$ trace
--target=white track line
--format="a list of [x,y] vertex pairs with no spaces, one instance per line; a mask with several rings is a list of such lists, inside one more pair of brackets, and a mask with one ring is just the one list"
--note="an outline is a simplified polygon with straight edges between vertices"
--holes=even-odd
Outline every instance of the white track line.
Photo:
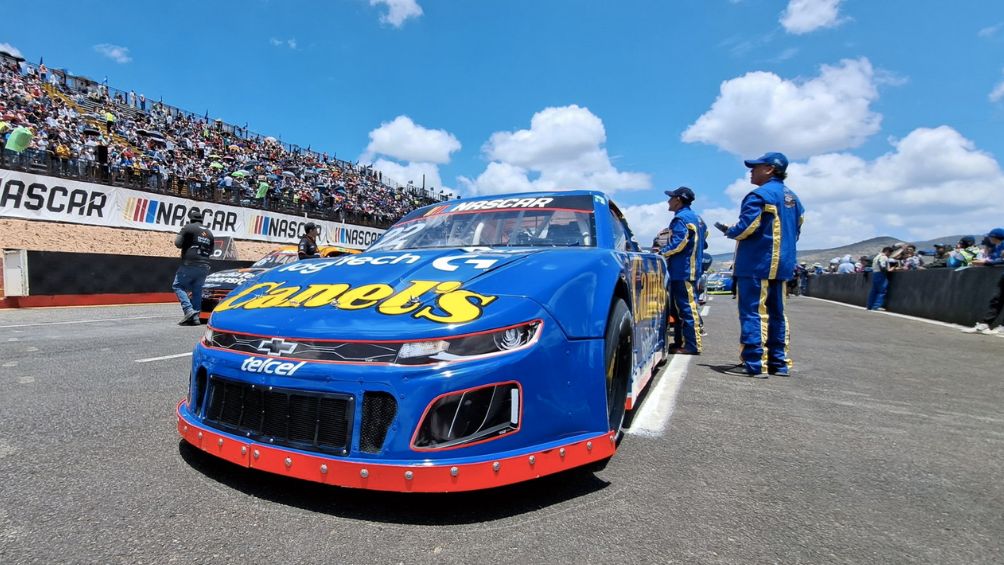
[[193,354],[190,352],[184,353],[165,356],[143,359],[134,360],[139,363],[144,363],[177,358],[189,356]]
[[[660,378],[643,402],[633,420],[630,428],[624,431],[628,434],[650,437],[658,437],[663,435],[674,410],[677,394],[688,372],[689,366],[694,356],[688,355],[674,355],[666,366],[662,369]],[[709,305],[705,305],[701,310],[700,315],[705,317],[709,310]]]
[[166,318],[166,316],[137,316],[133,317],[121,317],[106,319],[100,319],[80,320],[56,322],[48,322],[12,325],[6,325],[0,326],[0,329],[9,328],[31,327],[38,326],[60,325],[64,325],[88,323],[114,321],[145,319],[162,318]]
[[624,431],[628,434],[652,437],[658,437],[663,434],[675,407],[676,396],[681,385],[686,376],[689,365],[694,356],[688,355],[674,355],[668,364],[663,368],[661,377],[655,388],[651,390],[636,414],[630,428]]
[[[873,311],[874,313],[886,315],[945,327],[958,330],[968,327],[945,322],[891,312],[885,311]],[[868,311],[866,308],[837,301],[808,296],[804,296],[804,298],[826,302],[854,309]]]

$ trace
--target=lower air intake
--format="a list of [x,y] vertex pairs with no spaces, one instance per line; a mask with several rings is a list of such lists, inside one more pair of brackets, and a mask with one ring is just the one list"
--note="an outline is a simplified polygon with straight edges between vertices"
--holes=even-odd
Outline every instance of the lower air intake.
[[208,383],[205,423],[215,428],[272,444],[341,455],[347,454],[351,441],[352,418],[354,401],[352,395],[315,393],[297,390],[263,387],[211,376]]
[[361,429],[359,450],[368,453],[379,453],[382,447],[389,429],[396,415],[397,405],[393,396],[385,392],[366,392],[363,397]]
[[494,439],[518,429],[520,424],[520,386],[514,382],[489,385],[444,395],[434,400],[428,409],[413,443],[415,449],[441,449]]

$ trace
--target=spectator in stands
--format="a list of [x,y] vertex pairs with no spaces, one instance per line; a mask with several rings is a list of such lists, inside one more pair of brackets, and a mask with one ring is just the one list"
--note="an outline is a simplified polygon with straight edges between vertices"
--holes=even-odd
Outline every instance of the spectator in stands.
[[[19,126],[38,127],[38,137],[27,151],[50,149],[51,173],[64,174],[55,150],[62,141],[71,151],[68,170],[83,178],[101,173],[100,181],[122,183],[185,195],[184,189],[214,187],[224,171],[247,169],[251,180],[263,174],[270,185],[268,206],[274,210],[286,207],[300,211],[309,211],[360,224],[387,224],[418,207],[443,200],[418,187],[394,188],[383,183],[379,172],[313,153],[284,147],[272,138],[247,137],[246,128],[238,128],[175,110],[158,103],[147,108],[143,94],[137,98],[134,90],[109,97],[107,84],[70,88],[65,81],[55,88],[66,96],[51,96],[30,64],[24,73],[17,65],[0,67],[0,137]],[[221,197],[238,204],[254,205],[255,190],[241,182],[230,191],[219,191],[218,195],[203,193],[204,198]],[[107,146],[106,167],[94,167],[99,145]],[[109,138],[99,144],[94,138],[102,129]],[[28,161],[26,155],[9,154],[18,158],[16,166]],[[117,119],[110,124],[104,113]],[[266,205],[264,196],[258,204]]]
[[890,256],[894,251],[893,247],[887,246],[872,260],[872,284],[867,303],[867,309],[872,310],[885,311],[884,305],[888,289],[888,274],[891,269],[891,263]]
[[[997,285],[996,293],[991,298],[984,316],[974,327],[962,330],[966,333],[980,333],[990,335],[1003,335],[997,321],[1004,309],[1004,273],[1002,273]],[[974,261],[973,264],[979,266],[995,266],[1004,265],[1004,228],[998,227],[990,231],[987,235],[988,242],[993,246],[986,259]]]

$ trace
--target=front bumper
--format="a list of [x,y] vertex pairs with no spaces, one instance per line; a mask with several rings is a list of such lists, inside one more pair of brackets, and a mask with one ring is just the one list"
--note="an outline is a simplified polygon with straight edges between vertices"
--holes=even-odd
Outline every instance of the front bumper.
[[459,461],[438,460],[435,464],[417,459],[413,462],[379,463],[369,460],[363,461],[274,447],[228,434],[200,425],[187,415],[182,401],[177,405],[178,431],[184,440],[200,450],[238,465],[289,477],[344,487],[397,492],[456,492],[492,488],[538,478],[609,458],[616,452],[615,434],[611,432],[575,438],[516,455],[506,454],[472,462],[469,457]]
[[[198,344],[193,353],[189,399],[177,405],[178,431],[186,441],[205,452],[243,466],[308,480],[355,488],[409,492],[440,492],[483,489],[519,482],[609,458],[617,450],[607,424],[602,339],[568,340],[553,320],[536,311],[544,319],[542,334],[535,346],[494,357],[444,365],[405,367],[353,362],[333,363],[281,359],[281,365],[273,358]],[[509,383],[518,385],[518,403],[513,402],[515,429],[469,443],[433,448],[418,443],[420,425],[438,398]],[[367,402],[377,396],[397,406],[387,419],[367,410]],[[221,405],[214,400],[216,387],[225,387]],[[245,414],[259,414],[250,427],[244,425]],[[279,412],[273,411],[271,401],[279,402]],[[338,413],[320,410],[326,406]],[[283,432],[281,418],[287,418]]]

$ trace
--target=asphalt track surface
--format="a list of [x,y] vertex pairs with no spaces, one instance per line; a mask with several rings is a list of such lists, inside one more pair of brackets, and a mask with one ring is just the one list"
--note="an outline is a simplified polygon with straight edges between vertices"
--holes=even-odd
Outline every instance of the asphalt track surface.
[[726,296],[710,302],[705,354],[691,359],[664,433],[651,437],[627,434],[610,466],[597,473],[573,472],[487,492],[444,495],[404,495],[358,491],[300,482],[229,465],[179,443],[173,410],[187,391],[187,355],[140,363],[136,360],[185,354],[202,332],[200,328],[175,326],[179,308],[170,305],[0,311],[0,563],[769,563],[1001,563],[1004,526],[1004,338],[962,334],[958,329],[802,298],[789,301],[795,376],[756,381],[719,374],[713,367],[733,363],[737,352],[735,306]]

